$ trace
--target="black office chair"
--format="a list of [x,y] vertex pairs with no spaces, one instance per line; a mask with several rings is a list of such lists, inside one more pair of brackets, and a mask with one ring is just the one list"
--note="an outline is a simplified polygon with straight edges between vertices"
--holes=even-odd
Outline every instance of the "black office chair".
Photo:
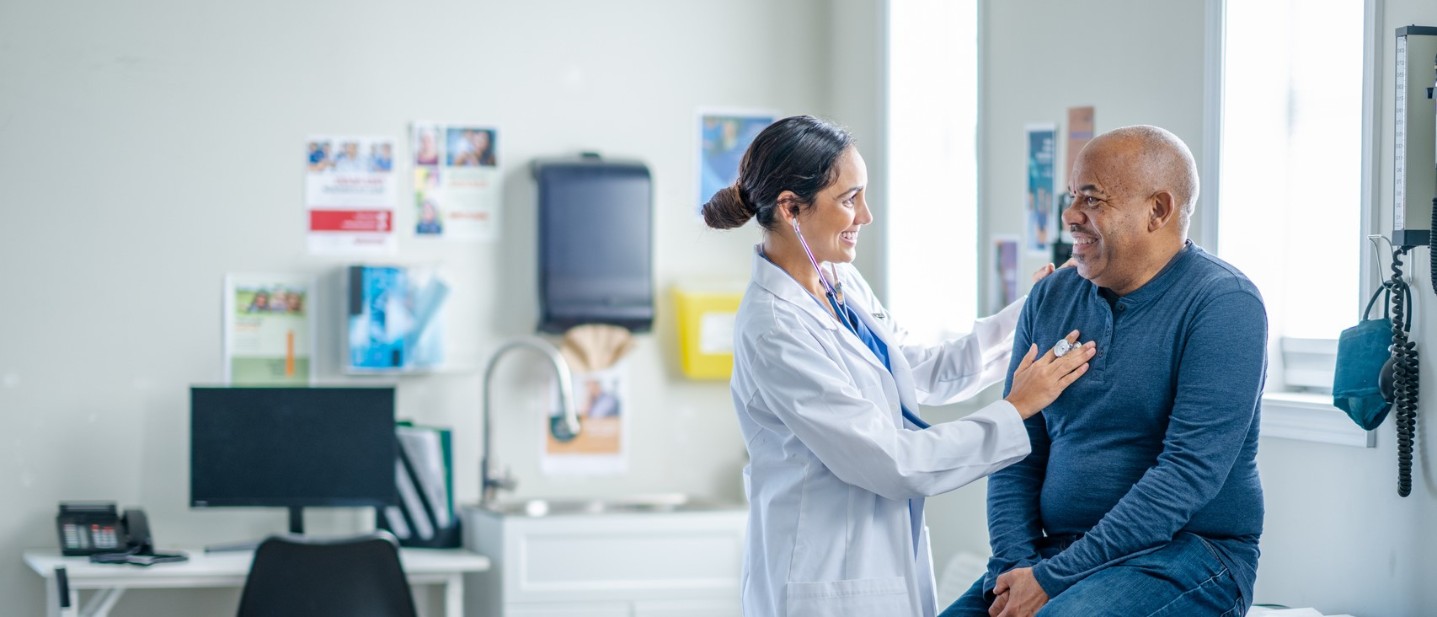
[[417,617],[411,591],[400,562],[397,543],[390,534],[380,531],[371,535],[337,539],[312,539],[296,535],[279,535],[268,538],[257,548],[241,597],[238,617]]

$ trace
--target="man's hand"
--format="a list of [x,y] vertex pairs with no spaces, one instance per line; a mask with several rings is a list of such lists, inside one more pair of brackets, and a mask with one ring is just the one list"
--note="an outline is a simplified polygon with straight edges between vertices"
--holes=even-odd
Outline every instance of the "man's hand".
[[997,594],[989,609],[989,613],[990,617],[995,617],[1003,612],[1010,597],[1006,592],[1002,594]]
[[1049,598],[1046,593],[1033,576],[1031,567],[1015,568],[998,576],[994,591],[997,597],[989,610],[990,617],[1031,617],[1046,604]]

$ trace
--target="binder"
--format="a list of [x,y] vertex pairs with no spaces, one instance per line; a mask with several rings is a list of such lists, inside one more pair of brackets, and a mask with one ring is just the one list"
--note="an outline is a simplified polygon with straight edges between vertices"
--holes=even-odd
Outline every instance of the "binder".
[[462,542],[459,517],[455,514],[453,501],[452,434],[448,429],[416,426],[403,421],[396,428],[396,437],[399,441],[395,472],[401,505],[378,509],[378,526],[393,533],[401,546],[418,547],[459,547]]

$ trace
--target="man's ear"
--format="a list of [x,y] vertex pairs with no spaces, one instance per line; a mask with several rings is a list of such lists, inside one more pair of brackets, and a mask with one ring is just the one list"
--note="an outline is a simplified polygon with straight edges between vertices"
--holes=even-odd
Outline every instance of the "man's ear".
[[1178,209],[1172,192],[1167,190],[1160,190],[1151,197],[1150,216],[1148,227],[1149,232],[1157,231],[1173,222]]

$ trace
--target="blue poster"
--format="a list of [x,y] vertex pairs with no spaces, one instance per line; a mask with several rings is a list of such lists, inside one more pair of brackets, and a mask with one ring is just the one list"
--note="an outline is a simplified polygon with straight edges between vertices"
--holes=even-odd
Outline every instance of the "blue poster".
[[700,151],[699,190],[696,211],[716,193],[736,181],[741,160],[748,147],[759,133],[774,121],[773,114],[701,114],[700,125],[701,146]]
[[1055,125],[1031,125],[1026,127],[1027,181],[1025,200],[1027,246],[1030,252],[1046,253],[1054,237],[1054,233],[1061,221],[1052,220],[1055,205],[1054,188]]

